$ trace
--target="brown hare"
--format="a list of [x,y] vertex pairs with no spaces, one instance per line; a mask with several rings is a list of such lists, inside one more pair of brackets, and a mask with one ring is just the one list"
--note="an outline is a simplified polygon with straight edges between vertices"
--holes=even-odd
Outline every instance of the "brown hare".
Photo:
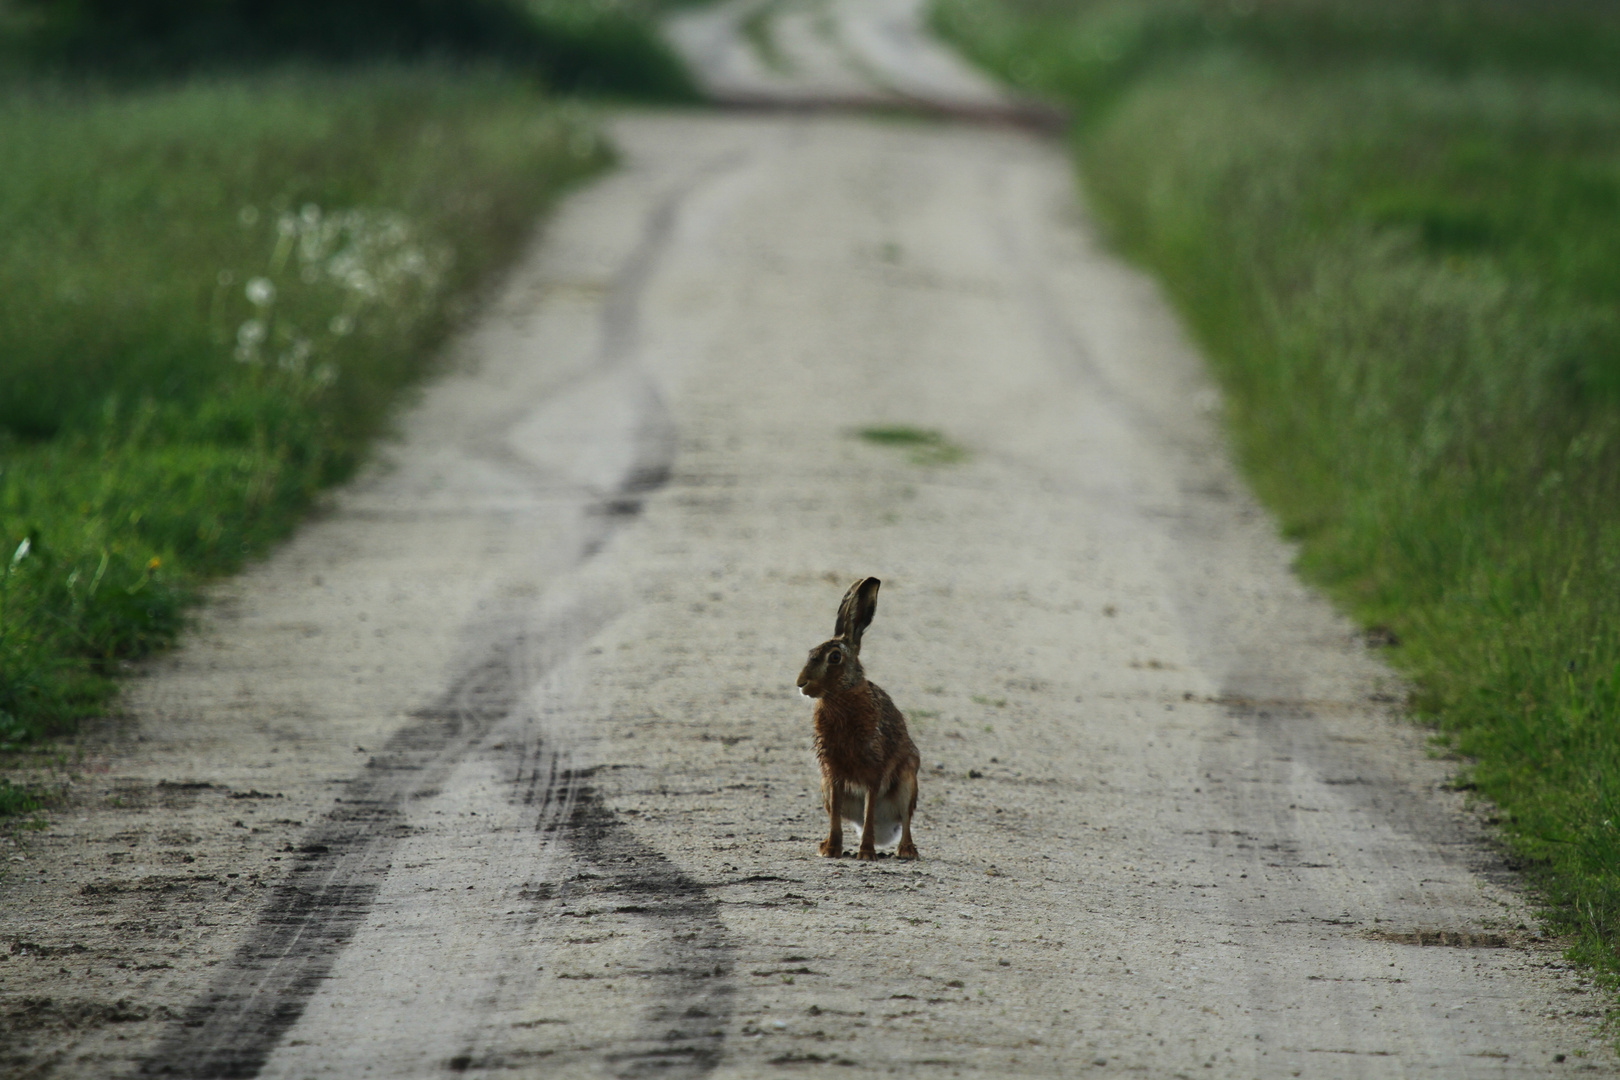
[[857,859],[873,860],[879,841],[886,846],[898,839],[897,858],[917,859],[910,823],[917,802],[919,754],[907,731],[905,719],[888,694],[867,679],[858,658],[862,634],[873,619],[880,580],[869,576],[854,583],[843,597],[835,624],[835,637],[813,648],[796,682],[802,693],[814,700],[814,742],[821,769],[823,798],[830,822],[829,836],[820,846],[822,856],[841,857],[843,821],[847,819],[861,830]]

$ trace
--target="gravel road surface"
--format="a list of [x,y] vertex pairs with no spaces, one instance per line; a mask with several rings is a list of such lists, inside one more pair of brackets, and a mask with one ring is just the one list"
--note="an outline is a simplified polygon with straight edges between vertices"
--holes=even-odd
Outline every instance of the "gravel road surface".
[[[69,805],[7,850],[1,882],[0,1071],[18,1077],[834,1076],[1485,1077],[1615,1072],[1594,1027],[1603,1004],[1546,940],[1424,736],[1398,715],[1403,690],[1362,637],[1289,574],[1290,552],[1231,469],[1218,430],[1219,399],[1153,285],[1102,251],[1079,206],[1062,147],[1009,128],[845,115],[643,113],[613,118],[624,167],[568,202],[367,473],[270,560],[220,587],[186,646],[130,682],[123,718],[96,731]],[[809,709],[793,680],[851,580],[871,573],[885,583],[861,659],[906,713],[923,758],[915,863],[824,859]],[[846,66],[886,93],[908,73],[957,102],[1002,99],[917,35],[914,3],[829,3],[769,11],[788,59],[862,37],[849,11],[887,20],[887,58]],[[720,24],[721,72],[767,96],[788,73],[734,58],[751,5],[721,5],[676,34],[687,45]]]

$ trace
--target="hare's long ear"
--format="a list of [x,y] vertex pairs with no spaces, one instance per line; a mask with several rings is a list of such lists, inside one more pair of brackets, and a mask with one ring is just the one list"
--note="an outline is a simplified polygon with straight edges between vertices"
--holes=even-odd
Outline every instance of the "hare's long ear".
[[875,576],[856,581],[846,593],[841,603],[835,625],[835,636],[844,640],[852,653],[858,656],[863,632],[870,624],[875,614],[876,598],[881,582]]

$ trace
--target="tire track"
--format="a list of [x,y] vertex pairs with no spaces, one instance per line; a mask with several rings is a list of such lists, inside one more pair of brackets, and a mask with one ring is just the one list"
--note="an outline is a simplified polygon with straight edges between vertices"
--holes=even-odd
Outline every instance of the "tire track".
[[[219,977],[185,1012],[137,1071],[142,1075],[222,1080],[257,1077],[286,1033],[293,1028],[372,908],[399,842],[412,833],[404,811],[411,799],[439,790],[460,762],[519,707],[525,693],[618,613],[584,600],[548,620],[539,630],[499,631],[436,704],[413,714],[411,722],[393,735],[323,818],[288,852],[299,856],[267,901],[252,931]],[[553,768],[530,776],[526,800],[540,805],[537,827],[565,844],[641,917],[653,921],[669,944],[668,984],[648,1015],[648,1027],[664,1034],[610,1058],[619,1074],[704,1075],[718,1062],[729,1008],[729,963],[725,929],[703,886],[632,835],[581,773]],[[674,427],[657,385],[636,363],[641,299],[673,234],[681,205],[698,187],[744,160],[732,154],[707,163],[653,206],[645,221],[639,244],[620,269],[602,307],[598,376],[623,375],[635,414],[629,467],[612,491],[590,493],[580,508],[594,523],[574,565],[576,571],[640,514],[644,497],[668,483],[675,448]],[[463,1072],[481,1060],[469,1052],[446,1060],[448,1071]],[[540,746],[539,758],[555,763],[555,747]]]
[[303,855],[273,892],[253,931],[217,982],[191,1007],[140,1070],[143,1075],[227,1079],[256,1077],[279,1041],[294,1024],[369,911],[398,841],[408,834],[403,807],[414,794],[440,786],[458,762],[516,703],[518,682],[514,677],[515,641],[466,674],[439,705],[419,713],[412,723],[394,735],[319,825],[307,833],[297,850]]
[[646,1034],[607,1057],[619,1077],[650,1075],[692,1077],[707,1075],[721,1060],[735,989],[730,979],[735,965],[729,934],[720,915],[720,904],[699,884],[629,829],[607,805],[593,782],[597,769],[560,769],[556,757],[543,753],[526,786],[525,801],[541,801],[536,828],[543,837],[559,839],[591,871],[566,884],[537,892],[533,898],[536,919],[555,913],[557,903],[591,899],[610,903],[615,914],[654,919],[667,926],[662,962],[653,974],[662,984],[638,1029]]

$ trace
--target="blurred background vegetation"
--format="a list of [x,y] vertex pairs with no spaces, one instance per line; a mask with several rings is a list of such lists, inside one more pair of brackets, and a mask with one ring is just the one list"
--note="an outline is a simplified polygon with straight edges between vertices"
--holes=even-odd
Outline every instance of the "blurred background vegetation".
[[513,68],[539,75],[553,91],[582,91],[667,99],[694,97],[690,78],[653,28],[653,15],[682,0],[11,0],[4,17],[13,56],[33,66],[113,74],[125,77],[205,71],[232,71],[295,59],[327,63],[416,58],[497,60]]
[[[200,581],[235,568],[289,531],[322,488],[353,473],[404,388],[423,374],[445,335],[519,249],[548,203],[612,158],[580,96],[684,102],[693,86],[654,28],[660,0],[0,0],[0,480],[0,754],[23,766],[106,705],[121,664],[173,642]],[[36,810],[46,793],[0,779],[0,814]]]
[[1089,197],[1112,240],[1159,275],[1206,348],[1225,390],[1232,441],[1256,486],[1300,544],[1300,568],[1370,627],[1417,686],[1414,705],[1467,760],[1457,781],[1491,799],[1510,850],[1541,888],[1555,929],[1573,936],[1575,955],[1616,979],[1620,938],[1620,6],[1583,0],[1131,0],[936,0],[936,26],[972,56],[1021,87],[1065,101],[1077,111],[1074,144]]

